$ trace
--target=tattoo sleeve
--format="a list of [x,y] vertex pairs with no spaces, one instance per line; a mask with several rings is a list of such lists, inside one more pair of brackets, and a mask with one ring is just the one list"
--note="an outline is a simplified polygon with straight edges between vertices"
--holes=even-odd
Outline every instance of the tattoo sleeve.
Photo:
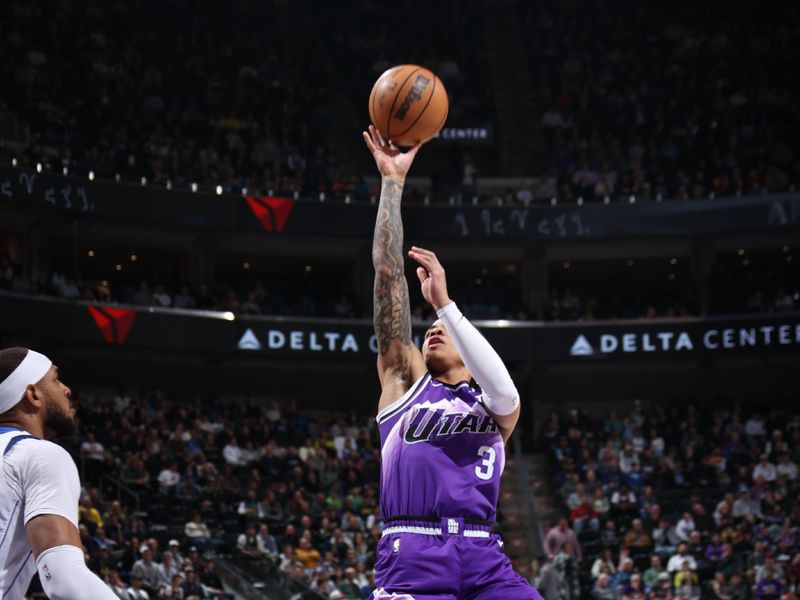
[[383,178],[381,193],[373,239],[372,255],[375,271],[374,294],[374,326],[379,353],[385,355],[394,341],[411,345],[411,320],[408,288],[404,273],[403,244],[403,228],[400,209],[403,183],[387,178]]

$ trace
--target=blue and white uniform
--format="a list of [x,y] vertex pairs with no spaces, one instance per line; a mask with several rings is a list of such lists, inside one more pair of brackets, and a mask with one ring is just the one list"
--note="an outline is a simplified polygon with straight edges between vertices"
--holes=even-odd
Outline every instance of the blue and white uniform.
[[72,458],[63,448],[51,442],[37,438],[20,429],[9,427],[0,427],[0,454],[2,461],[0,472],[0,600],[22,600],[37,567],[27,535],[26,524],[36,516],[45,514],[62,516],[78,528],[78,504],[80,492],[79,474]]

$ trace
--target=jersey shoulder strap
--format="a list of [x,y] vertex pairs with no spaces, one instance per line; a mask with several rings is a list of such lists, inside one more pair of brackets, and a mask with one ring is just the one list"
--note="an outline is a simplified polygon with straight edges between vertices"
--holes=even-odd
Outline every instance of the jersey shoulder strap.
[[24,435],[19,435],[12,438],[8,443],[5,448],[3,452],[3,456],[6,456],[17,443],[26,439],[40,439],[35,436],[28,434],[22,434]]

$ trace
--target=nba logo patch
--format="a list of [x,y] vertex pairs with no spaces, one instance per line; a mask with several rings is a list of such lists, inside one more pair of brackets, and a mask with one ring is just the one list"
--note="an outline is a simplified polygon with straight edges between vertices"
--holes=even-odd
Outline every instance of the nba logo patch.
[[393,551],[394,553],[398,553],[400,548],[400,539],[395,539],[393,543]]
[[42,569],[45,575],[45,579],[49,582],[52,578],[52,577],[47,564],[45,564]]

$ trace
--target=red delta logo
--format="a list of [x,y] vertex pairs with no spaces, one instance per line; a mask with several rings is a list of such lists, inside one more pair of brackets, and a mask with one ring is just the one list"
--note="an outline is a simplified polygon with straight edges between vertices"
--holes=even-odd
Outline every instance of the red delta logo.
[[294,204],[294,200],[285,198],[271,197],[263,197],[257,198],[247,195],[246,200],[252,212],[261,224],[265,231],[272,233],[279,233],[283,232],[287,221],[292,211]]
[[92,318],[108,344],[124,344],[136,316],[136,311],[132,309],[108,307],[101,307],[89,306],[88,310]]

